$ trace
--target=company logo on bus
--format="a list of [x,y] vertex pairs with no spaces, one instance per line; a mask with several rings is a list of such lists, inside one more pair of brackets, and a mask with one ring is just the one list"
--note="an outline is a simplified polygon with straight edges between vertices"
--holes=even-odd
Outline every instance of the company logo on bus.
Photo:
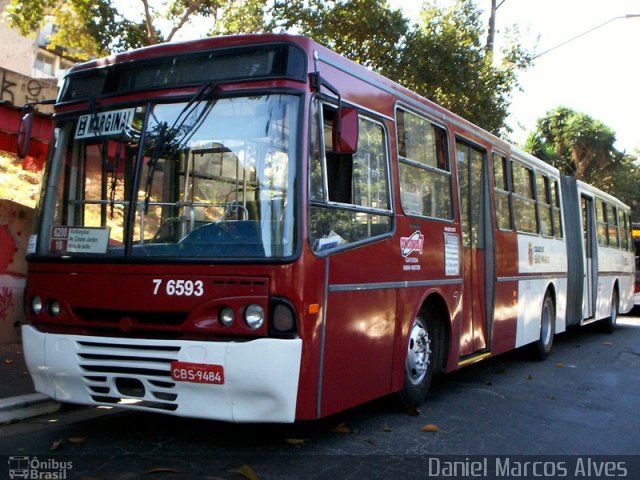
[[416,231],[408,237],[401,237],[400,240],[401,252],[403,257],[406,257],[415,252],[422,254],[424,245],[424,235],[422,235],[420,231]]

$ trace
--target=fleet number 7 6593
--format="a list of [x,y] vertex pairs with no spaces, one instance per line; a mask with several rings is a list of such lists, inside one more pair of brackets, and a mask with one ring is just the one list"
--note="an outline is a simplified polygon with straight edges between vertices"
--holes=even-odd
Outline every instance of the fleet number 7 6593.
[[157,278],[153,280],[153,295],[157,295],[164,293],[169,296],[200,296],[204,295],[204,284],[202,280],[196,280],[174,279],[166,280]]

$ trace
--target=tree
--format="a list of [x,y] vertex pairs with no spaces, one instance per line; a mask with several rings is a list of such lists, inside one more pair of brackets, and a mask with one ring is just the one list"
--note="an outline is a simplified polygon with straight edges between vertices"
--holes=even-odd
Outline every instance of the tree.
[[573,176],[616,196],[634,208],[640,208],[640,192],[637,187],[640,182],[640,168],[633,157],[617,150],[614,145],[616,139],[615,132],[602,122],[584,113],[578,112],[566,107],[560,106],[547,112],[545,116],[537,121],[536,129],[529,135],[525,147],[527,151],[559,169],[563,174]]
[[284,28],[310,37],[332,49],[410,88],[497,135],[505,131],[511,92],[517,87],[517,73],[530,65],[533,56],[516,41],[517,31],[512,33],[499,65],[494,64],[494,55],[481,43],[486,34],[475,0],[459,0],[449,9],[442,9],[433,1],[425,1],[421,18],[413,22],[404,17],[401,11],[390,8],[386,0],[168,0],[161,11],[159,0],[139,0],[137,14],[127,17],[120,9],[123,3],[115,0],[13,0],[7,10],[10,24],[19,28],[23,34],[38,30],[50,14],[61,27],[51,41],[72,50],[77,58],[87,58],[172,40],[178,31],[195,18],[206,17],[210,23],[209,35],[266,31],[278,31]]
[[584,113],[578,112],[566,107],[560,106],[547,112],[546,116],[537,121],[536,129],[528,138],[526,148],[533,154],[555,166],[563,173],[591,183],[604,171],[612,170],[620,160],[621,154],[614,148],[615,134],[608,126]]
[[384,75],[389,75],[398,70],[398,64],[409,23],[400,10],[395,10],[388,7],[385,0],[275,0],[271,13],[273,20],[269,27],[272,31],[282,28],[297,31],[301,34],[307,36],[349,58]]
[[532,64],[533,54],[516,42],[517,30],[509,30],[507,45],[503,50],[501,65],[495,65],[492,52],[488,51],[482,41],[484,30],[481,20],[481,14],[473,0],[458,0],[450,9],[442,10],[434,4],[424,3],[420,22],[410,33],[402,55],[399,82],[495,134],[506,133],[507,129],[505,123],[511,101],[511,92],[518,86],[517,73]]
[[[171,0],[162,3],[143,0],[129,7],[127,16],[122,8],[123,3],[115,0],[12,0],[5,11],[10,25],[18,29],[22,35],[26,36],[41,29],[47,23],[53,22],[59,29],[50,39],[52,47],[60,46],[71,52],[74,57],[81,59],[102,56],[148,45],[172,41],[178,32],[197,18],[205,18],[212,25],[211,32],[218,33],[223,27],[217,24],[224,12],[237,19],[248,14],[259,15],[258,24],[262,24],[264,12],[256,7],[265,7],[266,2],[262,0]],[[254,17],[248,19],[252,27],[257,23],[251,21]]]

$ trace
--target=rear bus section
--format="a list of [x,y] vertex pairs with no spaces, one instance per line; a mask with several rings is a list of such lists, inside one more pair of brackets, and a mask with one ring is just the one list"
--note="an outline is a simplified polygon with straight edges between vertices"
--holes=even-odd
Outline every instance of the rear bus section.
[[627,313],[633,308],[635,265],[631,232],[630,209],[620,201],[600,190],[569,177],[563,177],[563,189],[567,215],[574,219],[567,233],[569,242],[572,247],[568,249],[568,265],[570,282],[567,293],[569,299],[567,315],[568,325],[582,325],[598,321],[606,331],[613,331],[619,313]]

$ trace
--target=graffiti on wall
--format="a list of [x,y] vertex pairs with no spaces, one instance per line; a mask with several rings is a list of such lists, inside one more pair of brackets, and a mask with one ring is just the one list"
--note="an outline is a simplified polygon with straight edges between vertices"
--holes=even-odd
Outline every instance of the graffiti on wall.
[[11,305],[12,296],[13,292],[11,288],[7,287],[2,287],[0,290],[0,319],[4,320],[7,316]]
[[[0,225],[0,275],[7,273],[8,268],[13,262],[14,255],[17,253],[18,249],[17,245],[11,233],[7,224]],[[10,287],[2,286],[0,289],[0,320],[4,320],[7,316],[10,306],[11,308],[12,290]]]
[[14,255],[18,250],[17,245],[9,229],[8,224],[0,225],[0,275],[6,273],[9,266],[13,261]]
[[0,344],[14,343],[20,341],[20,326],[24,321],[23,303],[27,269],[26,254],[29,233],[32,229],[34,210],[21,204],[5,199],[0,199]]
[[[0,68],[0,102],[8,103],[17,107],[22,107],[25,103],[42,101],[49,99],[56,98],[58,91],[58,87],[53,83],[43,80],[35,79],[6,69]],[[40,110],[45,111],[45,109]]]

